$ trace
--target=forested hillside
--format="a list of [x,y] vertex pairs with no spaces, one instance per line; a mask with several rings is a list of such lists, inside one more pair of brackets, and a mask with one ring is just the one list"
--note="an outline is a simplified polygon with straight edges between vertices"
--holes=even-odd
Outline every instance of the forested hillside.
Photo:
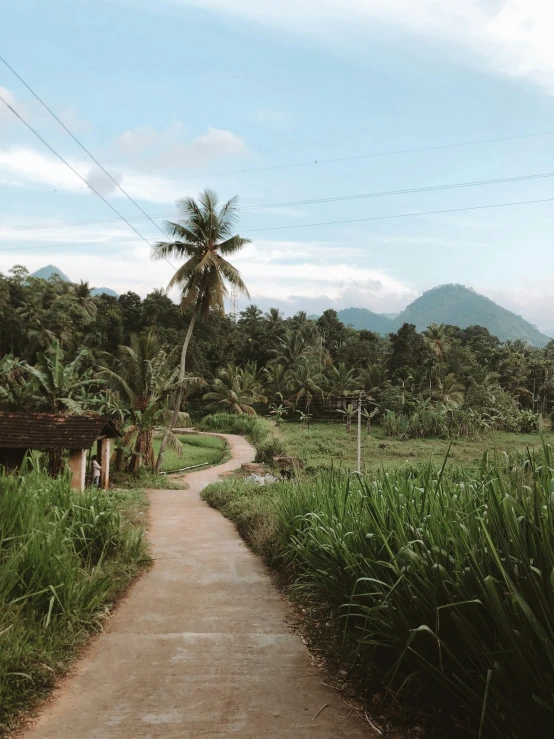
[[493,334],[503,340],[519,340],[526,341],[535,346],[542,347],[548,343],[549,338],[543,334],[533,325],[521,317],[503,308],[489,299],[462,285],[450,284],[436,287],[427,291],[407,307],[393,322],[393,330],[397,330],[404,322],[413,323],[420,332],[432,323],[452,324],[464,329],[477,324],[485,327]]
[[[405,323],[388,336],[344,326],[333,309],[326,311],[318,320],[310,320],[303,312],[285,320],[276,308],[265,314],[252,304],[235,318],[214,311],[197,323],[188,349],[186,408],[251,413],[280,407],[280,415],[336,415],[336,407],[360,391],[367,394],[386,432],[400,437],[466,435],[482,429],[529,430],[539,426],[535,412],[550,413],[554,396],[554,340],[542,350],[521,342],[502,342],[480,325],[463,328],[433,323],[420,334],[412,323]],[[40,390],[25,380],[25,368],[42,363],[44,368],[55,352],[61,352],[66,363],[79,359],[80,390],[69,399],[72,411],[109,407],[106,379],[93,386],[103,368],[115,369],[119,356],[142,337],[150,351],[162,350],[174,368],[192,316],[190,309],[181,310],[162,290],[153,291],[144,300],[131,291],[119,297],[91,295],[87,283],[74,284],[55,278],[44,280],[31,277],[24,268],[15,268],[9,276],[0,278],[0,349],[5,380],[1,403],[8,409],[41,409],[48,405]]]

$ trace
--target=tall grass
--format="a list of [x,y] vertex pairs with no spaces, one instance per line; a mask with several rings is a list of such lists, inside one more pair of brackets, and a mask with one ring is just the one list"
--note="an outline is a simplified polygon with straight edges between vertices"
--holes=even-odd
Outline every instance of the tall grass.
[[263,442],[269,434],[271,429],[271,425],[269,421],[260,417],[248,416],[244,414],[231,414],[222,412],[218,412],[204,417],[199,425],[200,430],[243,435],[249,438],[256,447]]
[[512,463],[505,459],[487,460],[470,469],[424,465],[362,477],[331,471],[309,482],[282,484],[272,499],[280,557],[304,595],[329,605],[348,633],[358,641],[360,656],[368,666],[377,659],[385,668],[385,683],[398,701],[410,685],[453,716],[453,722],[474,736],[498,739],[546,739],[554,734],[554,473],[550,447]]
[[66,665],[75,648],[88,632],[100,626],[107,604],[148,559],[142,528],[131,523],[122,511],[137,503],[137,493],[108,493],[94,488],[81,493],[71,490],[68,477],[51,479],[37,469],[21,476],[0,476],[0,730],[35,697],[50,685],[55,674]]

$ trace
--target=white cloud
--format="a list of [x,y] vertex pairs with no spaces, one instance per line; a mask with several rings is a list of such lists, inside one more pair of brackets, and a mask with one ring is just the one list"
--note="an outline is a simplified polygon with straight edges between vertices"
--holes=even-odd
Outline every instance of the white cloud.
[[249,151],[244,139],[230,131],[209,127],[206,133],[189,140],[185,140],[185,130],[181,123],[175,122],[163,130],[159,131],[148,126],[126,131],[115,138],[112,145],[116,155],[142,167],[166,172],[206,165],[213,161],[249,155]]
[[392,31],[431,40],[462,61],[484,65],[495,73],[532,81],[554,94],[554,46],[552,42],[552,29],[554,25],[554,3],[548,0],[282,0],[273,3],[256,0],[171,0],[170,6],[194,5],[228,14],[239,15],[263,24],[278,27],[295,34],[315,35],[328,44],[339,45],[350,53],[363,53],[363,44],[352,43],[365,35]]
[[[0,182],[19,187],[39,186],[68,191],[83,192],[87,189],[85,184],[62,162],[54,156],[41,153],[33,148],[25,147],[13,147],[5,149],[0,149]],[[70,162],[72,166],[79,170],[79,163]],[[80,169],[84,169],[82,163]]]
[[[385,271],[376,267],[362,266],[368,257],[367,251],[330,242],[274,241],[256,241],[242,251],[234,260],[251,292],[253,302],[259,302],[267,307],[268,303],[278,301],[280,308],[295,310],[300,302],[307,301],[307,305],[316,301],[318,305],[326,303],[325,307],[348,307],[355,305],[383,312],[400,310],[419,294],[413,287],[398,280]],[[351,266],[355,259],[358,266]]]
[[[54,156],[40,152],[30,147],[13,147],[0,150],[0,184],[30,189],[47,189],[94,195],[90,189],[62,162]],[[151,202],[165,204],[174,203],[177,198],[189,194],[194,194],[197,188],[186,183],[154,174],[147,174],[137,171],[129,170],[122,174],[119,169],[107,166],[107,169],[132,197]],[[124,198],[123,194],[114,184],[98,167],[87,162],[68,159],[70,165],[104,196],[111,195]]]
[[510,288],[485,287],[478,290],[504,307],[522,316],[543,331],[554,331],[554,304],[552,300],[552,286],[554,282],[554,273],[548,276],[531,280],[524,280]]

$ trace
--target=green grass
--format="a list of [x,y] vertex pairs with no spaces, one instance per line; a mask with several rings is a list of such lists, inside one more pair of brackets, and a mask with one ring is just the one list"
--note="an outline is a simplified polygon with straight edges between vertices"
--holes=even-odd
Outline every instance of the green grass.
[[218,412],[204,417],[199,424],[199,429],[202,431],[244,435],[257,447],[270,435],[273,425],[269,420],[258,416],[248,416],[244,414],[233,414]]
[[99,629],[110,605],[149,560],[142,524],[147,503],[144,493],[138,490],[122,491],[87,490],[83,493],[72,491],[67,476],[54,480],[36,470],[18,477],[0,476],[0,735],[17,720],[18,715],[50,690],[56,677],[67,669],[77,650],[91,632]]
[[[352,469],[356,468],[357,452],[357,428],[353,422],[351,433],[346,433],[344,423],[313,423],[309,429],[303,429],[299,424],[283,423],[274,431],[291,454],[301,459],[306,465],[308,472],[340,465]],[[365,470],[374,469],[381,466],[394,467],[412,464],[417,461],[442,461],[448,452],[450,441],[438,439],[421,439],[404,441],[384,436],[380,427],[374,427],[369,437],[363,423],[362,430],[362,465]],[[504,451],[509,454],[520,452],[528,448],[541,449],[542,437],[538,434],[521,434],[502,432],[491,432],[478,437],[452,441],[448,463],[465,463],[480,459],[484,451]],[[543,436],[550,443],[554,443],[554,434],[550,431]]]
[[448,718],[440,736],[474,736],[483,739],[551,739],[554,700],[554,460],[548,445],[543,452],[493,458],[485,455],[480,464],[451,465],[422,464],[369,470],[361,479],[339,470],[321,472],[311,478],[260,488],[244,480],[230,480],[207,487],[202,496],[235,523],[251,547],[288,576],[296,594],[305,604],[327,609],[344,640],[337,643],[345,656],[354,643],[362,691],[388,692],[397,702],[416,701],[419,707],[429,706]]
[[[189,434],[182,434],[179,438],[183,446],[183,452],[180,457],[176,451],[166,447],[161,471],[171,471],[202,464],[211,465],[220,464],[228,455],[228,448],[224,439],[210,436]],[[153,442],[155,453],[159,450],[161,441],[158,437]]]

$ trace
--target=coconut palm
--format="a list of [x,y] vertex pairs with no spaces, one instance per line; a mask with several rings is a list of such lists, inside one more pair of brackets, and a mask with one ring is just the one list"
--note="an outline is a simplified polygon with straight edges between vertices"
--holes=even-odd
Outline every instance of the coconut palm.
[[463,401],[465,388],[464,384],[459,381],[454,373],[449,373],[446,377],[438,379],[436,388],[433,389],[431,395],[434,399],[438,400],[446,406],[461,404]]
[[304,358],[298,362],[296,367],[291,372],[291,384],[294,392],[289,399],[293,404],[295,408],[300,402],[304,401],[306,415],[308,416],[308,424],[309,426],[310,406],[314,398],[318,396],[323,400],[324,394],[322,387],[325,378],[310,359]]
[[[182,216],[179,222],[166,222],[166,229],[173,240],[158,243],[153,254],[154,258],[187,260],[176,271],[169,283],[168,289],[177,286],[181,291],[181,306],[183,310],[192,309],[192,314],[181,352],[178,389],[175,394],[173,414],[169,429],[175,426],[181,406],[183,381],[185,377],[187,352],[197,317],[205,321],[211,312],[224,313],[224,298],[228,294],[227,283],[248,296],[248,291],[238,271],[225,257],[240,250],[249,240],[233,234],[238,215],[238,198],[233,198],[219,208],[217,196],[207,188],[196,201],[191,197],[179,200],[177,204]],[[160,469],[169,434],[165,434],[162,442],[156,468]]]
[[264,385],[267,395],[272,399],[277,399],[283,402],[285,397],[290,389],[290,372],[285,365],[278,363],[272,363],[263,370],[265,377]]
[[210,391],[203,396],[203,400],[210,401],[207,409],[216,409],[222,406],[231,413],[255,416],[256,412],[252,406],[256,401],[266,401],[265,397],[252,385],[250,376],[245,378],[245,371],[230,364],[218,372],[218,377],[213,381]]
[[347,367],[346,363],[342,362],[328,369],[327,375],[329,390],[331,395],[335,397],[343,397],[351,395],[357,391],[360,391],[363,387],[363,380],[355,369]]
[[[177,358],[173,352],[169,352],[151,331],[146,336],[131,335],[129,346],[120,346],[114,369],[104,368],[101,374],[118,394],[125,418],[123,425],[124,436],[122,442],[124,446],[133,446],[129,467],[134,471],[145,463],[154,465],[152,440],[154,431],[159,431],[167,435],[167,441],[179,454],[182,450],[181,443],[168,426],[171,416],[169,408],[170,396],[177,388],[179,372]],[[187,414],[179,413],[176,420],[184,424],[189,420]],[[181,384],[198,383],[198,378],[184,378]]]
[[84,316],[90,318],[95,318],[97,313],[97,302],[92,294],[88,282],[80,281],[80,283],[72,285],[71,288],[70,294]]
[[451,338],[449,328],[444,324],[440,324],[432,323],[423,334],[426,343],[433,352],[440,362],[443,362],[451,347]]

